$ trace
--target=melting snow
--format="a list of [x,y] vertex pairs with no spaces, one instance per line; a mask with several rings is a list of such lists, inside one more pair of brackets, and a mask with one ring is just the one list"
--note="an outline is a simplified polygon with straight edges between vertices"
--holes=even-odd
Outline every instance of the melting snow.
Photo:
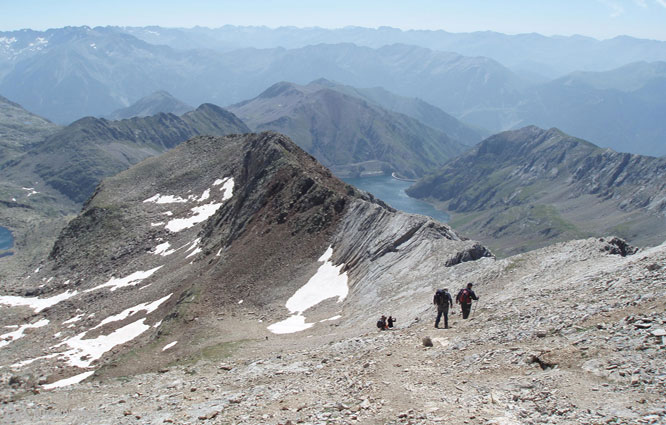
[[210,198],[210,189],[206,189],[198,200],[198,202],[202,202]]
[[300,314],[295,314],[284,320],[268,326],[268,330],[276,334],[282,334],[298,332],[312,327],[315,323],[305,323],[305,317]]
[[287,301],[286,306],[292,314],[297,312],[301,313],[327,299],[333,297],[338,297],[338,302],[340,302],[348,295],[347,277],[347,273],[339,274],[344,265],[334,266],[330,260],[333,251],[331,247],[319,258],[318,262],[325,262],[318,270],[316,274]]
[[82,381],[92,375],[95,371],[88,371],[78,375],[68,378],[57,381],[53,383],[44,385],[43,388],[48,390],[56,388],[63,387],[78,383]]
[[339,315],[337,315],[330,318],[321,320],[320,321],[320,322],[333,321],[340,319],[343,316]]
[[169,250],[170,244],[169,242],[164,242],[164,243],[157,245],[153,253],[154,254],[156,255],[167,256],[175,252],[177,250],[173,249],[174,250]]
[[151,227],[156,227],[164,225],[164,222],[158,222],[154,223],[150,223]]
[[150,328],[150,326],[145,324],[146,317],[119,328],[107,335],[101,335],[96,338],[90,339],[83,339],[86,332],[81,333],[57,345],[58,346],[65,344],[72,348],[72,349],[60,354],[66,358],[69,365],[77,367],[85,368],[89,367],[92,362],[102,357],[103,354],[117,346],[130,341],[134,339]]
[[0,336],[0,347],[6,346],[11,342],[21,338],[24,336],[24,330],[31,328],[39,328],[45,326],[50,322],[46,319],[43,319],[33,324],[26,324],[21,326],[15,331],[1,335]]
[[149,302],[143,303],[133,307],[127,309],[116,315],[109,316],[101,322],[96,326],[90,329],[92,330],[96,329],[106,324],[111,322],[124,320],[128,317],[137,313],[144,310],[146,315],[154,311],[163,303],[171,297],[172,293],[164,297],[153,302]]
[[163,266],[158,266],[158,267],[145,271],[138,271],[131,274],[123,278],[111,278],[110,280],[103,284],[85,291],[84,292],[89,292],[94,291],[106,287],[110,287],[112,292],[121,287],[137,285],[139,283],[143,280],[151,276],[155,272]]
[[219,189],[224,192],[223,199],[221,200],[225,201],[232,198],[233,195],[234,181],[233,177],[232,177],[224,179],[221,183],[223,183],[223,187]]
[[164,351],[172,347],[177,344],[178,341],[174,341],[168,344],[163,347],[162,351]]
[[347,273],[339,273],[345,265],[334,266],[330,259],[333,253],[332,247],[329,247],[323,255],[317,261],[325,263],[319,267],[315,275],[302,287],[298,289],[294,295],[288,299],[286,306],[292,316],[280,322],[278,322],[268,327],[269,330],[274,333],[289,333],[296,332],[307,329],[313,325],[312,323],[305,323],[305,318],[302,313],[312,307],[329,298],[336,297],[338,298],[337,302],[341,302],[348,294]]
[[169,195],[161,196],[159,193],[143,201],[145,203],[167,204],[170,203],[184,203],[188,202],[188,199],[185,199],[178,196]]
[[62,324],[68,324],[76,322],[81,320],[83,316],[83,314],[80,314],[76,316],[63,322]]
[[13,306],[27,306],[33,309],[37,313],[60,302],[70,298],[76,295],[78,291],[67,291],[63,293],[49,298],[27,298],[15,296],[0,296],[0,304],[3,304]]
[[222,204],[223,203],[211,203],[195,207],[190,210],[195,214],[193,216],[186,218],[173,219],[168,222],[165,227],[168,231],[177,232],[186,229],[206,220],[213,215]]

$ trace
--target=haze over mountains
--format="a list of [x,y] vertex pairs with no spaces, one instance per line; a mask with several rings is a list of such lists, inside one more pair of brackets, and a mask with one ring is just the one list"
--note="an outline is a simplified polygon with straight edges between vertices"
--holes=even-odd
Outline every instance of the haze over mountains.
[[[663,107],[663,76],[664,43],[623,37],[605,41],[577,37],[507,36],[491,33],[458,35],[455,43],[418,42],[431,36],[450,36],[445,33],[405,32],[389,29],[324,31],[318,42],[331,42],[329,35],[350,33],[365,34],[353,40],[355,44],[340,44],[344,37],[331,44],[300,45],[281,40],[276,34],[300,34],[304,44],[309,42],[309,29],[268,30],[228,27],[218,30],[176,30],[153,28],[81,28],[53,29],[45,32],[21,31],[1,33],[0,93],[31,111],[63,125],[86,115],[104,116],[158,90],[166,90],[185,103],[196,105],[207,102],[226,105],[253,98],[272,84],[282,81],[304,84],[322,77],[355,87],[381,87],[401,96],[421,98],[461,120],[492,132],[532,125],[559,128],[568,133],[579,135],[598,145],[619,151],[660,156],[666,154],[663,121],[656,119]],[[567,64],[562,58],[565,53],[577,59],[563,72],[541,72],[560,78],[550,81],[519,71],[536,63]],[[264,47],[261,34],[267,34],[288,48],[266,45],[264,49],[238,47],[235,40]],[[399,39],[385,38],[382,44],[361,42],[367,34],[399,34]],[[209,43],[221,45],[228,39],[230,47],[213,50],[199,37],[202,33]],[[571,71],[595,71],[599,74],[561,76]],[[180,45],[166,46],[182,34]],[[479,51],[464,46],[477,43]],[[140,40],[133,35],[139,35],[150,42]],[[513,45],[516,55],[508,54]]]
[[125,27],[119,29],[152,44],[164,44],[178,49],[203,48],[225,51],[248,47],[263,48],[285,47],[289,50],[317,44],[351,43],[361,46],[376,48],[392,44],[404,44],[422,46],[433,50],[454,51],[466,56],[482,56],[491,58],[518,72],[524,71],[544,77],[557,77],[575,71],[606,71],[632,62],[643,61],[666,61],[666,42],[641,39],[625,36],[600,41],[593,38],[581,36],[544,36],[537,33],[510,35],[490,31],[466,33],[451,33],[446,31],[410,30],[405,31],[389,27],[372,28],[348,27],[337,29],[282,27],[273,29],[266,27],[243,27],[226,25],[219,28],[202,28]]

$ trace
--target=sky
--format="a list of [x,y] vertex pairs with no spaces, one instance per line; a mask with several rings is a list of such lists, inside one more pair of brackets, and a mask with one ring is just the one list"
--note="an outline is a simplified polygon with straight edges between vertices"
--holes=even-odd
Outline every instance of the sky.
[[284,26],[338,28],[348,26],[378,27],[389,26],[404,29],[441,29],[451,32],[494,31],[512,34],[536,32],[546,35],[569,35],[578,34],[604,39],[620,35],[666,40],[666,0],[386,0],[168,0],[57,0],[0,0],[0,32],[28,28],[39,30],[69,26],[142,26],[185,27],[202,26],[214,28],[228,24],[232,25],[277,27]]

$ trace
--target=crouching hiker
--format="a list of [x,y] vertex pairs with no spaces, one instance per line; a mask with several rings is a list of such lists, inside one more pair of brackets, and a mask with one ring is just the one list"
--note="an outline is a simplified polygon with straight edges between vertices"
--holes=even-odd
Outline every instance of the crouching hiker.
[[435,323],[435,328],[439,328],[440,320],[443,314],[444,320],[445,328],[448,329],[448,315],[449,307],[453,306],[452,298],[447,289],[438,289],[435,294],[433,299],[433,303],[437,306],[437,315]]
[[387,319],[385,315],[382,315],[380,319],[377,322],[377,327],[381,330],[385,330],[388,328],[387,325]]
[[472,289],[473,285],[472,283],[468,283],[466,288],[461,289],[458,294],[455,301],[461,305],[462,313],[462,318],[467,319],[471,311],[472,305],[472,300],[477,300],[479,299],[473,291]]

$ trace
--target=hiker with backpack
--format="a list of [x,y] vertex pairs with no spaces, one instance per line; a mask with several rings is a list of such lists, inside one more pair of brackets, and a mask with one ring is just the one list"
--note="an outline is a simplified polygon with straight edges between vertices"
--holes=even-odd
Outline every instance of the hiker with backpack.
[[462,313],[462,318],[467,319],[471,311],[472,305],[472,300],[480,300],[476,295],[472,289],[473,283],[468,283],[466,287],[460,290],[456,298],[456,302],[461,305]]
[[435,323],[435,328],[439,328],[440,320],[443,314],[444,317],[445,329],[448,329],[448,315],[449,307],[453,306],[452,298],[447,289],[438,289],[435,293],[433,298],[433,302],[437,307],[437,315]]
[[378,320],[376,325],[380,330],[384,330],[388,329],[387,323],[387,319],[385,315],[382,315],[380,319]]

